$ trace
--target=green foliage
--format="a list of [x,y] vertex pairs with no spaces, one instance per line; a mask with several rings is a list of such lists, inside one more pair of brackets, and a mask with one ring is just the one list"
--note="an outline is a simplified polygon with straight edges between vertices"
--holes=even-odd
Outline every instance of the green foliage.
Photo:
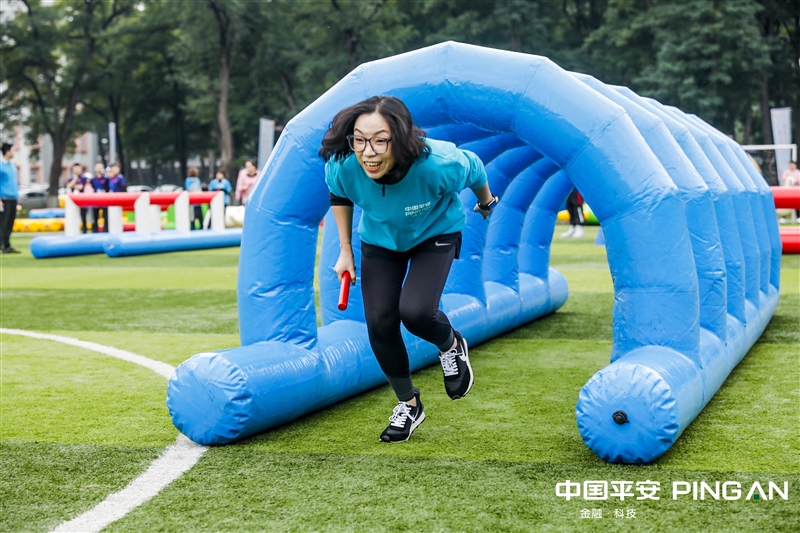
[[754,0],[717,1],[713,0],[691,0],[679,3],[666,1],[658,2],[639,0],[614,0],[606,13],[606,23],[588,38],[584,48],[599,62],[598,74],[603,80],[631,86],[635,90],[691,113],[696,113],[724,131],[733,132],[735,122],[744,118],[746,107],[751,105],[759,91],[763,77],[770,65],[769,49],[759,33],[756,15],[762,10]]
[[743,104],[747,104],[757,92],[764,74],[770,63],[767,47],[759,35],[755,17],[760,7],[754,2],[745,0],[720,2],[709,0],[696,0],[685,4],[662,3],[653,9],[653,18],[664,22],[653,26],[657,52],[655,65],[643,72],[639,80],[644,90],[658,99],[675,105],[688,112],[699,114],[724,131],[733,131],[733,121],[743,113]]
[[[59,1],[48,8],[32,1],[30,15],[23,10],[3,23],[3,74],[10,86],[1,96],[0,119],[28,122],[35,136],[52,128],[56,109],[64,119],[73,108],[68,134],[84,129],[105,131],[105,122],[117,121],[123,161],[146,159],[157,165],[179,161],[182,169],[192,155],[223,154],[228,136],[233,167],[256,155],[259,117],[270,117],[282,126],[355,67],[363,63],[448,40],[547,56],[566,69],[590,73],[607,83],[627,85],[640,92],[699,115],[727,133],[748,131],[756,142],[767,134],[753,126],[773,106],[794,106],[797,138],[800,134],[800,0],[453,0],[276,0],[257,2],[208,0],[188,2],[163,1]],[[59,74],[54,100],[49,100],[40,78],[45,69]],[[76,102],[70,108],[70,80],[79,80]],[[88,27],[94,43],[90,51],[80,32]],[[107,23],[113,8],[120,12]],[[22,108],[34,111],[23,117]]]
[[[0,28],[3,38],[0,42],[0,53],[3,59],[3,79],[7,86],[0,94],[0,119],[5,123],[27,123],[33,139],[45,133],[50,135],[54,148],[52,174],[59,176],[62,156],[69,151],[73,134],[82,130],[78,117],[83,109],[81,101],[91,86],[103,76],[102,70],[94,63],[97,53],[111,42],[123,19],[135,11],[135,0],[122,0],[110,3],[99,0],[64,0],[49,4],[26,0],[17,3],[22,9],[3,19]],[[58,179],[51,179],[50,190],[53,195],[58,187]]]

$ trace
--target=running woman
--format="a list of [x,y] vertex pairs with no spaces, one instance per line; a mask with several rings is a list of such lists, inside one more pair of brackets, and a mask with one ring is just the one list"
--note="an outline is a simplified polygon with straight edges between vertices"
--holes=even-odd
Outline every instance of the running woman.
[[340,255],[334,268],[340,280],[344,272],[350,272],[351,283],[355,284],[356,270],[351,243],[353,206],[357,205],[363,210],[358,230],[362,244],[361,279],[366,322],[372,351],[399,401],[390,418],[390,423],[380,436],[382,442],[405,442],[426,416],[419,389],[413,387],[407,350],[401,335],[400,322],[413,334],[437,346],[439,350],[446,393],[454,400],[464,397],[473,385],[474,378],[468,355],[467,341],[451,325],[447,317],[438,306],[453,260],[458,258],[461,244],[461,231],[467,223],[459,192],[471,188],[479,201],[474,209],[486,220],[499,199],[491,194],[483,164],[475,154],[459,149],[451,143],[427,139],[425,132],[414,125],[410,112],[402,101],[394,97],[375,96],[338,112],[323,139],[319,155],[326,161],[325,174],[340,240]]

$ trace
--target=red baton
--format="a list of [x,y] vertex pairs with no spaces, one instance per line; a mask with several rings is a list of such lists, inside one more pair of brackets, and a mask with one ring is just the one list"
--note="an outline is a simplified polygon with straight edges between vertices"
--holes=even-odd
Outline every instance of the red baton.
[[342,311],[346,310],[348,305],[349,294],[351,278],[349,271],[345,271],[342,275],[340,292],[338,304],[338,309]]

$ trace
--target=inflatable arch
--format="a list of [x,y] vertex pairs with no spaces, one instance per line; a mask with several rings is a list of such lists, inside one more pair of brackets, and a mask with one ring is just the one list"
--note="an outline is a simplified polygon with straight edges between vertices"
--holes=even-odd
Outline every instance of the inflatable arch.
[[[385,382],[369,346],[358,285],[345,312],[336,309],[338,286],[332,267],[338,255],[337,231],[324,231],[320,261],[319,288],[322,326],[318,328],[314,297],[314,263],[319,225],[329,208],[322,161],[316,154],[322,137],[336,111],[375,94],[391,94],[404,100],[421,127],[433,138],[449,140],[478,154],[486,165],[492,191],[503,199],[488,223],[468,210],[461,260],[455,262],[441,302],[452,322],[474,345],[561,308],[569,294],[564,276],[549,267],[549,250],[557,213],[574,185],[593,208],[603,228],[615,293],[611,364],[597,372],[580,391],[575,413],[585,444],[607,462],[648,463],[665,452],[702,409],[763,330],[777,307],[780,247],[770,193],[745,159],[740,147],[697,118],[641,98],[626,89],[606,86],[591,77],[568,73],[545,58],[449,42],[360,66],[287,124],[248,201],[239,267],[238,298],[242,347],[196,355],[178,367],[168,386],[167,402],[175,426],[198,444],[223,444],[269,429]],[[437,361],[436,347],[406,334],[412,371]],[[472,206],[471,192],[464,191],[465,206]],[[358,265],[361,243],[353,242]],[[336,227],[329,213],[325,227]]]

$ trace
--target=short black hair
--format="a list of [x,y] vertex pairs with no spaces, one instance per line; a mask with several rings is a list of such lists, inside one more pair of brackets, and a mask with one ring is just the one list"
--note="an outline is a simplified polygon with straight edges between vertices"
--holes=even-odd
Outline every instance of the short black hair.
[[339,111],[334,118],[323,138],[319,154],[325,161],[332,159],[339,161],[346,159],[353,151],[350,147],[346,136],[353,134],[355,122],[359,116],[366,114],[379,113],[389,124],[391,131],[392,155],[395,160],[396,167],[404,173],[411,165],[415,159],[424,153],[428,153],[429,149],[425,141],[426,133],[414,124],[412,116],[406,105],[398,98],[390,96],[373,96],[354,105]]
[[13,145],[10,143],[3,143],[2,146],[2,155],[5,156],[8,151],[12,149]]

